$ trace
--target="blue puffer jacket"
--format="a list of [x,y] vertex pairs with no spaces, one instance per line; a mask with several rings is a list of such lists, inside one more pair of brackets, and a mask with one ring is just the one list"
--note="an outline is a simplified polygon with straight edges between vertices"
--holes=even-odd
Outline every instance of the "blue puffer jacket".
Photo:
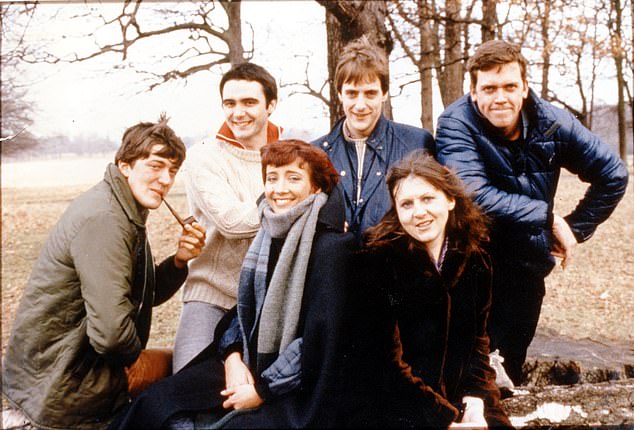
[[588,130],[571,114],[542,100],[531,90],[522,110],[523,136],[519,143],[510,144],[498,135],[493,127],[480,113],[468,94],[462,97],[446,109],[439,119],[436,136],[437,159],[454,169],[465,183],[467,190],[472,193],[477,204],[494,219],[492,235],[492,252],[518,268],[523,267],[535,274],[546,275],[553,267],[551,226],[554,198],[561,167],[565,168],[590,185],[577,207],[565,217],[579,243],[590,238],[599,224],[608,218],[624,194],[629,175],[624,164],[609,146]]
[[389,193],[385,180],[385,176],[391,166],[410,152],[416,149],[427,149],[431,154],[433,150],[434,140],[432,134],[422,128],[396,123],[381,116],[366,143],[366,152],[364,161],[362,189],[359,201],[356,201],[357,193],[357,158],[355,146],[345,140],[342,129],[344,119],[340,120],[333,128],[330,133],[315,140],[312,144],[326,151],[341,177],[340,185],[344,196],[348,229],[358,237],[369,227],[378,223],[391,206]]

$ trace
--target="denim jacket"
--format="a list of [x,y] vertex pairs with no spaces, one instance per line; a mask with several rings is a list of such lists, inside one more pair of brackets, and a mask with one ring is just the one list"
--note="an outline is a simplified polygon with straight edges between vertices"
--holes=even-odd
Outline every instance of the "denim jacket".
[[391,202],[385,178],[390,167],[414,149],[426,149],[432,154],[434,150],[434,139],[430,132],[424,129],[394,122],[381,116],[367,140],[360,197],[357,202],[357,178],[358,166],[355,145],[345,140],[343,132],[344,119],[340,120],[329,133],[312,142],[312,144],[321,148],[327,153],[340,175],[340,184],[344,197],[348,229],[359,238],[367,228],[378,223],[391,206]]

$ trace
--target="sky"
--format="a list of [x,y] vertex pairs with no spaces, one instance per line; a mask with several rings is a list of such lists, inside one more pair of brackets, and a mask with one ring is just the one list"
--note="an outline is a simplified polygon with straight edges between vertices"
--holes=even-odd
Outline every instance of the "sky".
[[[223,121],[218,85],[221,75],[229,66],[193,75],[187,79],[167,83],[150,92],[133,70],[118,67],[121,63],[121,55],[110,54],[82,63],[52,65],[38,64],[26,67],[19,78],[29,86],[28,98],[36,108],[31,132],[37,136],[64,135],[71,137],[98,136],[117,142],[126,128],[139,121],[155,121],[161,112],[166,112],[171,119],[169,124],[183,137],[197,142],[213,135]],[[255,54],[252,61],[265,67],[277,78],[278,84],[303,81],[306,68],[314,86],[319,87],[327,75],[326,39],[323,7],[313,1],[242,1],[244,47],[250,46],[252,27],[254,36]],[[38,49],[67,54],[73,52],[89,52],[95,48],[93,37],[71,37],[95,29],[94,22],[69,18],[88,7],[109,14],[117,14],[121,8],[121,2],[83,3],[52,2],[38,4],[38,20],[30,29],[27,42]],[[312,139],[326,133],[329,127],[326,106],[314,97],[303,95],[290,95],[291,89],[282,87],[279,93],[279,104],[271,119],[298,137]],[[408,85],[401,95],[392,98],[394,117],[399,122],[420,126],[420,104],[418,100],[418,84]],[[153,43],[134,48],[130,56],[131,61],[144,63],[142,59],[152,55],[161,55],[165,45]],[[391,71],[393,80],[412,66],[407,61],[391,58]],[[437,88],[434,97],[434,119],[440,114],[442,108]],[[96,34],[100,42],[111,40],[119,33],[101,32]],[[164,43],[179,43],[175,39]],[[392,82],[393,93],[397,86]]]
[[[35,123],[32,130],[36,135],[66,134],[70,136],[93,134],[117,140],[126,127],[142,120],[154,121],[164,110],[171,118],[170,124],[180,134],[199,139],[214,132],[222,121],[218,84],[221,74],[228,66],[213,72],[201,72],[187,79],[165,84],[150,92],[145,84],[139,84],[140,76],[132,70],[114,69],[114,65],[121,61],[121,56],[109,54],[86,62],[52,66],[39,64],[28,68],[25,79],[30,82],[28,98],[36,105]],[[255,55],[252,61],[262,65],[278,78],[292,79],[296,68],[291,56],[303,48],[296,38],[284,40],[282,45],[271,42],[273,22],[282,9],[291,19],[285,20],[285,29],[295,35],[309,30],[317,38],[326,39],[319,22],[323,20],[322,7],[313,2],[291,2],[271,8],[269,2],[243,2],[242,13],[244,21],[252,23],[255,34]],[[78,21],[65,18],[83,7],[57,4],[40,4],[41,13],[50,15],[62,8],[62,14],[54,19],[45,19],[29,34],[34,44],[46,40],[46,48],[60,52],[93,49],[85,39],[73,39],[63,36],[69,25],[74,25]],[[316,121],[315,115],[323,113],[319,104],[305,96],[285,97],[285,91],[280,92],[280,104],[272,120],[302,124]],[[323,58],[325,64],[326,52],[319,43],[305,51],[314,59]],[[121,4],[100,5],[108,11],[119,11]],[[146,56],[147,52],[132,52],[138,58]],[[320,128],[327,128],[328,122],[321,121]],[[244,28],[245,38],[250,38],[248,30]],[[298,64],[299,72],[303,73],[303,64]],[[314,60],[315,68],[321,63]],[[73,32],[80,32],[75,26]]]
[[[62,134],[71,137],[94,135],[117,141],[127,127],[139,121],[155,121],[163,110],[171,117],[170,124],[179,134],[197,141],[214,134],[223,120],[218,91],[218,85],[221,75],[228,67],[194,75],[186,79],[165,84],[150,92],[145,85],[139,83],[140,76],[132,70],[114,68],[121,60],[121,56],[110,54],[86,62],[60,65],[39,64],[28,67],[22,77],[29,85],[28,99],[36,106],[35,121],[31,130],[35,135],[44,136]],[[243,1],[242,8],[244,47],[250,46],[251,32],[248,28],[253,27],[255,51],[252,61],[265,67],[277,78],[278,84],[303,81],[308,60],[308,72],[313,86],[320,87],[327,74],[326,38],[323,7],[313,1]],[[69,38],[69,25],[74,35],[95,26],[68,18],[86,7],[80,4],[43,3],[38,5],[40,19],[28,34],[28,40],[40,49],[52,50],[60,53],[87,52],[95,47],[92,38]],[[329,127],[327,107],[314,97],[298,94],[290,96],[291,88],[280,88],[278,106],[271,119],[298,137],[315,138],[327,132]],[[393,100],[395,120],[420,126],[420,107],[415,94],[416,86],[410,86],[409,91]],[[103,9],[108,13],[118,12],[121,7],[119,3],[92,4]],[[143,48],[160,52],[160,46],[147,46]],[[148,52],[137,52],[135,59],[144,57]],[[101,34],[102,41],[109,36]]]

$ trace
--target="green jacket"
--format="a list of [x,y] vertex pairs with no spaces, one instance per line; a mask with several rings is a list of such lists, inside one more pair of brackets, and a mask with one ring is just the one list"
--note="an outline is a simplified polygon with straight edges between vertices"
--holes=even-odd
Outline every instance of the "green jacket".
[[152,306],[160,304],[173,295],[186,278],[187,269],[176,269],[171,256],[155,268],[146,237],[145,223],[149,210],[138,207],[125,178],[112,163],[106,170],[104,180],[73,201],[50,234],[35,264],[20,304],[3,361],[2,391],[12,404],[22,410],[36,426],[51,429],[97,429],[106,427],[117,410],[128,401],[127,382],[124,367],[134,362],[147,342],[150,329]]

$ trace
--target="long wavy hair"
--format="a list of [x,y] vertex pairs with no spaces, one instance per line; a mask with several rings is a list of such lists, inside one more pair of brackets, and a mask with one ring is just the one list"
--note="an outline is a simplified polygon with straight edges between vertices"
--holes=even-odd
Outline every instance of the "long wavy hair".
[[391,167],[386,178],[392,204],[390,209],[378,224],[368,229],[364,234],[365,248],[369,250],[380,248],[404,237],[407,242],[409,250],[424,249],[424,245],[405,232],[398,218],[395,203],[395,195],[403,179],[410,177],[419,177],[444,193],[447,198],[455,200],[455,208],[449,212],[445,233],[449,238],[451,246],[463,253],[468,257],[476,253],[482,253],[484,244],[489,241],[488,228],[488,219],[467,194],[461,181],[451,170],[435,161],[433,157],[423,150],[416,150]]

